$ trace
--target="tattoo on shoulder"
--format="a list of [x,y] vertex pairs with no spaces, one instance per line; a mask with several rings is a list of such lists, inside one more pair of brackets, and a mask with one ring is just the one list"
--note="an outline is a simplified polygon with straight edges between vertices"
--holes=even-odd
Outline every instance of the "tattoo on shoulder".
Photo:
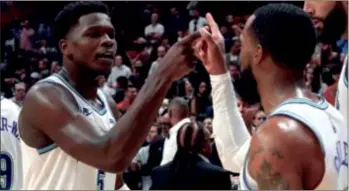
[[281,152],[277,149],[276,148],[266,149],[261,146],[262,147],[260,147],[255,151],[252,153],[251,152],[250,159],[248,160],[253,161],[255,159],[256,155],[257,155],[263,152],[268,152],[272,154],[272,155],[277,157],[279,159],[284,159],[284,157]]
[[[283,174],[272,169],[272,163],[264,159],[263,159],[255,175],[256,175],[256,180],[258,184],[259,189],[262,190],[274,189],[285,190],[289,189],[289,184],[284,178]],[[269,153],[273,156],[280,160],[284,159],[284,157],[280,150],[275,148],[271,149],[268,149],[261,147],[254,152],[250,154],[250,162],[252,162],[258,154],[265,152]]]
[[283,174],[279,172],[273,172],[271,163],[265,160],[263,160],[257,172],[256,176],[256,180],[258,183],[258,185],[259,189],[263,190],[272,189],[285,190],[289,189],[289,185],[286,180],[284,180]]

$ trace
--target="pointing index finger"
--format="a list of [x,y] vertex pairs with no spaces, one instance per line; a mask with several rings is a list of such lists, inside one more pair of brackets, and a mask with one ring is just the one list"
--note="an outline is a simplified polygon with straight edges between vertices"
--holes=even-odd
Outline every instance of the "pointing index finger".
[[206,19],[210,27],[212,33],[218,33],[220,32],[218,26],[213,17],[211,14],[212,13],[207,13],[206,15]]

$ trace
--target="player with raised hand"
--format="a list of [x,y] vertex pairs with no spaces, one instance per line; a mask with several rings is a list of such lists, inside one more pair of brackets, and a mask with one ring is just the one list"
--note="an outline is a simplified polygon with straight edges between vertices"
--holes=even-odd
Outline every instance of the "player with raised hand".
[[[240,189],[302,189],[341,190],[347,188],[348,155],[347,132],[343,116],[322,98],[304,88],[303,77],[304,68],[310,59],[314,50],[316,42],[316,36],[314,27],[310,18],[304,11],[297,7],[289,4],[269,4],[257,9],[247,21],[240,38],[242,46],[240,54],[242,75],[240,80],[244,83],[245,89],[250,94],[257,95],[248,97],[250,102],[260,101],[268,116],[267,120],[261,125],[255,135],[250,140],[246,127],[235,123],[242,120],[233,108],[235,104],[233,87],[223,57],[222,47],[223,40],[211,15],[206,16],[211,29],[211,33],[205,28],[200,29],[202,37],[196,44],[196,54],[203,62],[211,77],[213,102],[215,116],[213,124],[213,132],[218,140],[217,147],[219,154],[225,159],[221,161],[224,167],[232,167],[233,172],[241,168],[240,179]],[[246,99],[246,93],[240,93],[242,99]],[[243,163],[239,159],[244,158],[247,151],[247,155]],[[219,109],[216,105],[224,106],[224,109]]]

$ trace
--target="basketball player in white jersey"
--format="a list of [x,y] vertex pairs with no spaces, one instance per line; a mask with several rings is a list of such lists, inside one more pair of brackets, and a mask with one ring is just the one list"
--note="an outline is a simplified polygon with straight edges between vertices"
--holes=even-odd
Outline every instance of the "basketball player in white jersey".
[[[320,41],[327,43],[335,42],[341,38],[342,39],[348,40],[348,1],[305,1],[304,7],[304,11],[309,13],[317,30]],[[342,70],[338,84],[338,88],[336,104],[336,108],[341,112],[344,117],[346,121],[346,127],[348,127],[348,108],[347,110],[348,102],[348,60],[347,55],[344,61]]]
[[56,189],[63,190],[112,190],[120,188],[114,185],[115,181],[115,173],[122,173],[128,166],[136,154],[146,137],[152,122],[172,82],[189,73],[193,68],[192,63],[193,53],[189,51],[193,40],[201,36],[198,32],[188,36],[173,46],[162,59],[158,69],[149,77],[130,108],[120,119],[114,102],[99,89],[96,78],[101,75],[108,75],[114,62],[117,48],[114,28],[108,15],[108,9],[106,5],[100,2],[76,2],[66,5],[56,18],[55,34],[59,43],[59,47],[63,55],[63,67],[62,72],[51,76],[35,84],[28,93],[19,117],[20,135],[24,143],[23,149],[26,156],[23,189],[46,190]]
[[258,9],[250,16],[240,37],[242,46],[240,55],[242,72],[240,82],[245,84],[244,89],[240,90],[239,95],[249,103],[260,101],[269,118],[260,126],[255,135],[250,137],[236,106],[235,95],[229,74],[224,59],[224,41],[217,25],[209,13],[207,17],[211,33],[205,28],[200,29],[202,37],[196,44],[196,54],[203,62],[211,78],[213,102],[215,117],[213,123],[213,131],[217,144],[217,149],[224,167],[234,172],[240,171],[240,189],[284,189],[306,189],[337,190],[347,188],[348,155],[347,132],[342,115],[322,98],[310,92],[304,87],[303,78],[303,70],[310,59],[314,50],[316,42],[315,30],[308,15],[299,8],[289,4],[269,4]]
[[20,112],[20,107],[12,101],[8,99],[1,97],[1,119],[0,124],[1,144],[0,163],[1,167],[0,170],[0,190],[17,190],[21,189],[22,183],[22,156],[20,142],[19,132],[17,122],[18,116]]

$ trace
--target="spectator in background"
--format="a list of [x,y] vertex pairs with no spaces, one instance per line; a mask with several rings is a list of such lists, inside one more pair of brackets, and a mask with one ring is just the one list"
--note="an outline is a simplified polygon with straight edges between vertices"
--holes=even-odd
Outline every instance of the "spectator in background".
[[171,125],[170,120],[168,116],[168,113],[167,113],[160,115],[157,119],[158,127],[162,129],[162,137],[166,138],[167,140],[169,137],[169,130],[171,127]]
[[172,46],[171,45],[168,38],[167,37],[163,37],[162,42],[161,40],[161,45],[159,46],[163,46],[165,49],[167,53],[167,50],[170,50],[168,49]]
[[195,93],[191,103],[191,112],[196,115],[205,115],[208,110],[211,105],[212,107],[212,102],[211,98],[210,93],[208,90],[207,83],[203,81],[202,80],[199,84],[198,88],[196,88],[196,93]]
[[[146,139],[148,145],[141,148],[133,160],[131,166],[131,170],[134,171],[139,171],[141,176],[142,176],[142,190],[149,190],[151,185],[151,178],[150,174],[153,168],[159,165],[161,161],[162,156],[162,152],[164,140],[161,136],[161,128],[157,127],[157,124],[154,123],[150,129],[150,130]],[[156,149],[153,148],[156,147]]]
[[108,78],[108,83],[112,85],[110,86],[114,88],[116,87],[116,81],[119,77],[123,76],[127,78],[129,78],[132,74],[132,72],[130,68],[123,64],[122,56],[118,55],[116,56],[115,57],[115,61],[114,66],[113,66],[110,74]]
[[230,49],[230,52],[226,54],[226,58],[228,63],[233,62],[238,63],[239,59],[239,57],[241,46],[241,42],[238,40],[234,40],[233,42],[232,40],[232,45]]
[[47,53],[47,41],[45,40],[41,40],[40,43],[40,48],[38,49],[38,53],[44,55],[48,54]]
[[207,25],[208,24],[206,19],[204,17],[200,16],[200,13],[198,9],[196,8],[192,8],[191,11],[192,15],[190,15],[194,18],[189,22],[189,34],[190,34]]
[[164,145],[163,157],[160,165],[164,165],[169,162],[172,161],[175,154],[177,150],[176,138],[178,131],[183,124],[188,123],[190,122],[189,115],[189,107],[187,103],[187,101],[182,98],[178,97],[177,97],[172,100],[171,100],[168,111],[169,119],[172,126],[169,130],[169,138],[166,139]]
[[48,62],[49,62],[47,58],[45,57],[43,57],[39,59],[38,70],[40,73],[41,78],[45,78],[49,76],[50,75],[50,71],[48,67]]
[[229,62],[229,72],[233,83],[234,82],[240,77],[240,70],[239,66],[237,62]]
[[121,102],[117,104],[117,108],[121,111],[120,112],[124,114],[131,105],[136,97],[138,92],[136,87],[132,86],[128,86],[126,93],[125,91],[125,96],[122,102]]
[[4,56],[6,56],[11,53],[15,51],[16,50],[15,37],[11,31],[10,30],[7,34],[8,36],[5,42],[4,50],[6,55]]
[[160,39],[163,35],[165,31],[165,29],[163,25],[159,23],[158,18],[159,17],[157,13],[153,13],[151,16],[151,24],[147,25],[145,28],[145,32],[144,32],[146,37],[150,38],[152,40],[156,40]]
[[230,173],[219,167],[210,163],[208,159],[212,152],[210,136],[208,129],[196,123],[183,123],[176,137],[175,136],[177,149],[173,161],[163,166],[158,167],[154,169],[151,176],[152,180],[152,190],[226,190],[230,190],[232,187],[230,180]]
[[258,128],[266,119],[266,115],[264,111],[263,112],[262,108],[259,108],[254,117],[253,116],[253,121],[252,134],[254,134]]
[[178,11],[176,7],[172,7],[170,10],[170,20],[167,27],[166,26],[166,31],[168,31],[169,37],[171,39],[169,39],[172,44],[176,42],[177,40],[177,31],[182,31],[186,29],[187,29],[187,23],[183,17]]
[[51,68],[51,74],[60,72],[62,67],[60,66],[58,61],[52,61]]
[[170,100],[165,98],[163,101],[163,102],[159,110],[158,114],[161,116],[167,113],[168,111],[169,101]]
[[188,102],[188,105],[191,105],[191,101],[194,95],[194,90],[192,85],[188,79],[186,78],[184,81],[184,85],[185,91],[184,100],[185,98]]
[[145,81],[144,66],[142,61],[140,60],[136,60],[134,64],[133,73],[129,78],[129,82],[138,89],[140,89],[143,85]]
[[15,88],[14,97],[13,97],[10,99],[20,107],[22,107],[24,99],[25,99],[26,91],[26,87],[25,83],[21,82],[15,84]]
[[166,50],[164,46],[159,46],[157,49],[157,59],[152,63],[149,71],[148,76],[152,74],[156,69],[158,66],[160,60],[165,56],[166,52]]
[[325,93],[324,91],[324,96],[327,101],[332,105],[334,106],[336,101],[337,88],[339,79],[340,77],[341,69],[342,69],[341,65],[335,64],[337,65],[333,65],[330,72],[332,75],[332,76],[334,83],[326,88]]
[[32,85],[33,85],[41,79],[41,75],[37,72],[32,72],[29,77],[29,78],[27,82],[27,89],[30,89]]
[[178,41],[179,41],[184,38],[185,35],[183,31],[177,31],[177,37],[178,35],[177,40]]
[[328,86],[324,83],[323,82],[321,76],[321,67],[316,65],[312,65],[312,67],[306,69],[305,78],[305,86],[310,89],[313,93],[316,93],[322,95],[325,91],[327,87]]
[[21,23],[22,27],[22,29],[20,33],[20,49],[22,49],[26,51],[30,51],[33,50],[33,38],[35,34],[35,33],[34,29],[30,26],[30,24],[28,20],[26,20]]
[[126,77],[122,76],[121,76],[115,81],[117,81],[116,84],[115,92],[114,97],[113,95],[114,100],[117,104],[123,101],[125,93],[126,89],[127,91],[128,83],[128,79]]
[[208,129],[210,133],[211,136],[213,131],[212,126],[212,118],[210,117],[206,117],[203,122],[204,127]]
[[226,16],[226,21],[225,26],[231,28],[232,27],[234,23],[234,19],[233,15],[229,14]]
[[233,40],[238,40],[242,31],[242,28],[237,24],[233,24],[231,28],[233,29],[234,35]]

